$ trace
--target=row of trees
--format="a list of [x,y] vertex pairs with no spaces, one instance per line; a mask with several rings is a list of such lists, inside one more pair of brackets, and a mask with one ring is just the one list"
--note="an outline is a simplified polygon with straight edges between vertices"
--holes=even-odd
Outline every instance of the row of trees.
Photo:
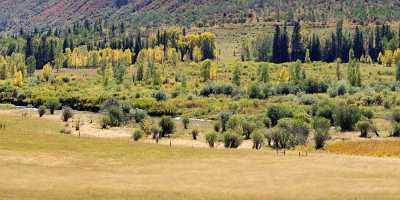
[[260,35],[256,37],[254,41],[245,40],[242,45],[241,56],[243,60],[248,60],[254,58],[260,61],[270,61],[276,63],[280,63],[299,60],[304,61],[321,61],[332,62],[339,58],[345,63],[349,62],[349,55],[350,49],[354,49],[354,57],[359,60],[365,60],[370,62],[375,61],[379,61],[379,56],[383,53],[385,49],[394,51],[395,49],[400,47],[400,29],[397,37],[391,29],[389,25],[376,26],[374,30],[367,28],[363,29],[357,26],[354,31],[353,35],[343,30],[343,21],[338,21],[336,27],[336,31],[331,33],[328,37],[324,38],[322,43],[319,36],[315,34],[307,38],[303,38],[301,32],[301,25],[297,21],[293,25],[293,30],[290,38],[287,26],[285,23],[282,30],[280,25],[275,25],[275,31],[272,40],[266,35]]

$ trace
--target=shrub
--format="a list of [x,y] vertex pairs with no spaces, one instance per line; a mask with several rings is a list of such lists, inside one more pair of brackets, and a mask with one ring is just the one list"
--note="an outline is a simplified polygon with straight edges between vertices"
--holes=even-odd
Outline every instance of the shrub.
[[193,129],[195,130],[191,130],[193,131],[191,132],[193,140],[197,140],[198,134],[199,136],[199,131],[197,129]]
[[331,124],[329,120],[325,118],[319,117],[318,117],[313,120],[313,127],[315,131],[314,137],[315,147],[316,149],[320,149],[324,147],[325,146],[325,142],[330,138],[329,133],[329,129]]
[[102,129],[106,129],[111,123],[111,121],[108,115],[105,115],[101,117],[100,122],[100,126]]
[[282,129],[285,132],[291,134],[290,141],[290,146],[302,145],[306,143],[308,138],[309,132],[309,126],[307,123],[300,119],[293,119],[285,118],[278,121],[278,127]]
[[73,112],[71,108],[67,107],[63,107],[62,114],[62,119],[65,123],[66,122],[71,118],[73,117]]
[[359,108],[353,105],[350,105],[343,104],[336,106],[336,107],[334,111],[333,116],[335,123],[335,125],[341,128],[341,131],[349,131],[353,130],[355,124],[360,120],[361,116],[361,112]]
[[143,122],[143,121],[147,116],[148,115],[146,111],[141,109],[135,109],[133,112],[133,116],[136,122],[136,123],[140,123]]
[[397,109],[393,111],[392,116],[392,120],[397,123],[400,123],[400,109]]
[[190,122],[190,119],[187,117],[183,117],[182,120],[182,124],[183,122],[184,129],[188,129],[188,126]]
[[368,109],[364,109],[366,108],[362,109],[361,110],[361,114],[365,117],[369,119],[372,119],[374,116],[374,112],[372,110]]
[[369,121],[365,120],[361,121],[359,121],[356,125],[358,129],[361,132],[360,137],[364,137],[364,138],[368,137],[368,132],[370,128],[370,124]]
[[272,127],[271,120],[269,117],[264,117],[263,123],[266,128],[271,128]]
[[215,133],[209,133],[205,135],[205,138],[211,149],[212,148],[213,148],[217,139],[217,134]]
[[242,122],[243,124],[244,120],[241,116],[237,115],[232,115],[229,119],[227,123],[226,124],[226,128],[229,129],[237,131],[241,131],[240,129],[242,126]]
[[230,132],[226,132],[223,137],[224,145],[225,148],[238,148],[242,142],[242,140],[240,136],[238,134]]
[[335,108],[335,104],[333,102],[326,100],[325,100],[313,106],[313,112],[315,116],[322,117],[330,120],[331,122],[332,125],[334,121],[333,116],[333,112]]
[[60,131],[61,135],[62,134],[70,135],[72,133],[71,129],[67,128],[62,128]]
[[159,126],[155,125],[154,124],[151,128],[151,131],[153,139],[157,139],[157,137],[159,137],[161,132],[162,132],[161,128]]
[[215,132],[219,132],[221,128],[221,126],[219,122],[216,122],[214,125],[214,130]]
[[143,137],[144,133],[142,130],[138,129],[136,130],[135,130],[132,137],[134,141],[138,141],[139,140]]
[[272,126],[276,126],[279,120],[283,118],[286,118],[293,117],[293,113],[291,109],[290,110],[287,106],[279,105],[274,105],[270,107],[269,107],[267,111],[267,116],[271,121]]
[[159,125],[161,129],[161,137],[165,137],[167,135],[174,133],[175,129],[175,122],[170,118],[172,117],[164,116],[160,119]]
[[400,137],[400,123],[394,123],[393,126],[393,131],[392,136],[395,137]]
[[40,117],[42,117],[46,112],[46,107],[44,106],[40,106],[38,109],[39,118]]
[[46,106],[49,110],[51,115],[53,115],[55,110],[59,108],[60,106],[59,100],[54,98],[49,99],[46,103]]
[[260,148],[261,150],[261,148],[264,143],[265,138],[263,134],[260,132],[255,132],[251,134],[251,138],[253,142],[253,149],[259,150]]
[[244,121],[242,124],[242,129],[243,135],[244,135],[246,140],[250,139],[251,134],[252,134],[256,127],[256,125],[252,122]]
[[290,148],[292,144],[291,141],[293,136],[289,133],[283,129],[279,128],[273,128],[269,136],[274,149],[285,149]]
[[158,101],[163,101],[167,99],[167,96],[165,92],[160,90],[160,91],[155,92],[153,95],[154,98]]
[[225,132],[227,127],[227,123],[231,117],[232,115],[229,113],[225,112],[221,112],[219,115],[219,120],[222,132]]

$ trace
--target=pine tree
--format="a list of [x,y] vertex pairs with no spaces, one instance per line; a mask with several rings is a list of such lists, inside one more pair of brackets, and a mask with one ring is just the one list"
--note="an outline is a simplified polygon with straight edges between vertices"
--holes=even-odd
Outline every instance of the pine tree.
[[383,47],[382,34],[380,29],[379,26],[376,26],[375,35],[375,42],[374,55],[373,59],[376,61],[378,58],[379,54],[383,52],[384,51]]
[[364,43],[363,34],[360,30],[358,26],[356,26],[355,32],[353,40],[353,45],[354,55],[356,59],[360,59],[363,54],[364,56]]
[[336,48],[335,52],[336,57],[333,59],[337,59],[335,58],[340,57],[344,63],[345,61],[345,59],[343,59],[342,49],[343,41],[343,20],[341,19],[337,21],[336,28],[336,36],[335,34]]
[[310,48],[309,46],[310,52],[310,57],[311,61],[320,61],[322,57],[321,54],[321,47],[319,37],[317,35],[313,34],[311,41]]
[[280,50],[281,44],[280,38],[281,40],[280,33],[280,27],[279,25],[275,25],[275,31],[273,40],[272,55],[272,62],[275,63],[281,63],[281,59],[280,59],[281,54]]
[[301,27],[299,22],[295,22],[293,30],[291,43],[292,47],[291,58],[292,61],[301,60],[299,61],[304,61],[305,53],[304,47],[302,42],[301,33]]
[[282,31],[282,33],[280,37],[280,61],[283,62],[288,62],[290,61],[289,48],[289,39],[287,30],[287,26],[285,22],[283,33]]

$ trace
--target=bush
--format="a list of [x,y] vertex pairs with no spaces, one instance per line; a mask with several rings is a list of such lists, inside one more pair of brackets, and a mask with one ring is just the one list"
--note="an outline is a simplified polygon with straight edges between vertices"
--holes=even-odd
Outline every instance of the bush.
[[269,107],[267,111],[267,116],[271,121],[272,126],[276,126],[279,120],[283,118],[288,118],[293,117],[293,113],[291,109],[290,110],[287,106],[281,105],[274,105],[270,107]]
[[136,123],[140,123],[143,122],[143,121],[147,116],[148,115],[146,111],[141,109],[135,109],[133,112],[133,116],[136,122]]
[[260,148],[261,150],[261,148],[264,143],[265,138],[263,134],[260,132],[255,132],[251,134],[251,138],[253,142],[253,149],[259,150]]
[[73,112],[71,108],[67,107],[63,107],[62,114],[62,119],[65,123],[66,122],[71,118],[73,117]]
[[321,102],[313,106],[313,111],[314,115],[318,117],[322,117],[330,120],[331,124],[335,123],[334,122],[333,116],[333,112],[335,108],[335,104],[333,102],[326,100],[325,101],[321,101]]
[[225,132],[227,127],[227,124],[232,115],[229,113],[225,112],[221,112],[219,115],[220,129],[221,127],[222,132]]
[[138,141],[139,140],[143,137],[144,133],[142,130],[138,129],[139,130],[135,130],[132,137],[134,141]]
[[51,115],[53,115],[55,110],[59,108],[60,106],[59,100],[54,98],[49,99],[46,103],[46,106],[49,110]]
[[199,136],[199,131],[197,129],[193,129],[195,130],[191,130],[193,131],[191,132],[193,140],[197,140],[198,134]]
[[361,133],[360,136],[360,137],[367,138],[368,136],[368,132],[370,128],[370,124],[369,121],[365,120],[361,121],[360,121],[356,124],[358,131],[359,129]]
[[46,107],[44,106],[40,106],[38,109],[39,118],[40,117],[42,117],[46,112]]
[[161,137],[165,137],[167,135],[174,133],[175,129],[175,122],[170,118],[172,117],[164,116],[160,119],[159,125],[161,129]]
[[215,143],[217,140],[217,134],[215,133],[209,133],[205,135],[205,138],[211,149],[212,148],[213,148],[215,144]]
[[223,137],[224,145],[225,148],[238,148],[242,142],[242,141],[241,137],[237,134],[236,133],[226,132]]
[[393,126],[393,131],[392,136],[395,137],[400,137],[400,123],[394,123]]
[[246,140],[250,139],[251,134],[252,134],[256,127],[256,125],[252,122],[244,121],[242,124],[242,129],[243,135],[244,135]]
[[278,149],[286,149],[291,147],[292,145],[291,141],[293,136],[288,132],[283,129],[279,128],[275,128],[271,130],[271,132],[268,137],[270,138],[272,145],[273,143],[273,148]]
[[320,117],[318,117],[313,120],[313,127],[315,131],[314,137],[315,147],[316,149],[320,149],[324,147],[325,146],[325,142],[330,138],[329,131],[331,125],[330,120]]
[[215,132],[219,132],[221,128],[221,124],[218,122],[217,121],[214,125],[214,130]]
[[397,123],[400,123],[400,109],[397,109],[393,111],[392,116],[392,120]]
[[190,122],[190,119],[187,117],[183,117],[182,120],[182,124],[183,122],[184,129],[188,129],[188,126]]
[[165,92],[160,90],[160,91],[155,92],[153,95],[154,98],[158,101],[163,101],[167,99],[167,96]]
[[353,105],[349,105],[344,104],[336,106],[333,116],[335,123],[335,125],[341,128],[341,131],[349,131],[353,130],[355,124],[360,120],[361,116],[361,112],[359,108]]
[[374,116],[374,114],[372,110],[368,109],[361,109],[361,114],[365,117],[369,119],[372,119]]
[[308,138],[310,129],[308,124],[302,120],[300,119],[293,119],[285,118],[278,121],[278,127],[291,135],[290,140],[290,146],[302,145],[306,143]]
[[110,127],[111,121],[108,115],[105,115],[101,117],[100,122],[100,126],[102,129],[106,129],[109,125]]

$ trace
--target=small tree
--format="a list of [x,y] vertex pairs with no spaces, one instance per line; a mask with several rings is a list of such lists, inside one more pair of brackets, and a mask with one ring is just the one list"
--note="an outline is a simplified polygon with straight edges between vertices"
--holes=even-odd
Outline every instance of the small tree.
[[246,140],[250,139],[250,137],[256,127],[256,125],[254,123],[245,121],[245,123],[244,121],[241,125],[243,134],[244,135]]
[[206,138],[207,143],[209,144],[210,148],[213,148],[217,139],[217,134],[213,132],[214,133],[210,133],[206,134],[205,138]]
[[254,132],[253,134],[252,132],[251,138],[253,142],[253,149],[260,150],[258,149],[262,149],[261,148],[264,143],[265,138],[263,134],[260,132]]
[[223,133],[224,132],[225,132],[227,127],[227,125],[226,127],[227,123],[229,120],[231,116],[231,114],[226,112],[221,112],[219,115],[219,119],[221,127],[220,127]]
[[319,117],[313,120],[313,127],[315,131],[314,139],[315,143],[315,147],[316,149],[320,149],[324,147],[325,145],[326,140],[327,140],[330,138],[329,133],[329,129],[331,124],[329,120],[325,118]]
[[333,116],[336,126],[339,126],[341,129],[341,131],[349,131],[353,130],[355,124],[360,120],[361,116],[361,112],[359,108],[353,105],[349,105],[343,104],[341,105],[337,105],[334,111]]
[[266,64],[261,64],[259,68],[259,69],[258,73],[260,77],[259,80],[260,82],[267,83],[269,82],[269,72],[268,65]]
[[73,117],[73,112],[71,108],[67,107],[63,107],[62,112],[62,119],[65,123],[66,122],[71,118]]
[[159,125],[161,129],[161,137],[165,137],[166,135],[173,134],[175,130],[175,124],[171,117],[165,116],[163,116],[160,121],[159,124]]
[[242,139],[238,134],[230,132],[226,132],[223,137],[224,145],[225,148],[237,148],[241,145],[242,141]]
[[188,127],[190,122],[189,118],[185,116],[185,117],[182,118],[182,123],[184,127],[184,129],[188,129]]
[[199,136],[199,131],[197,129],[193,129],[195,130],[191,130],[193,131],[191,132],[193,140],[197,140],[198,134]]
[[59,108],[60,106],[59,100],[55,98],[50,98],[46,103],[46,107],[50,110],[50,114],[53,115],[55,110]]
[[47,64],[43,66],[42,73],[43,77],[45,81],[48,81],[50,77],[52,72],[52,68],[51,68],[50,64]]
[[357,127],[360,131],[361,132],[360,137],[367,138],[368,136],[368,131],[369,131],[371,127],[370,128],[370,123],[366,120],[362,120],[364,121],[359,121],[356,125]]
[[42,106],[39,107],[38,110],[39,117],[42,117],[46,112],[46,107],[42,105]]
[[142,130],[138,129],[136,130],[135,130],[132,136],[132,137],[134,141],[138,141],[139,140],[143,137],[144,133]]
[[399,61],[396,66],[397,66],[396,69],[396,80],[399,81],[400,81],[400,61]]
[[236,65],[233,73],[233,79],[232,77],[233,82],[236,86],[240,86],[241,82],[241,74],[240,69],[238,65]]

